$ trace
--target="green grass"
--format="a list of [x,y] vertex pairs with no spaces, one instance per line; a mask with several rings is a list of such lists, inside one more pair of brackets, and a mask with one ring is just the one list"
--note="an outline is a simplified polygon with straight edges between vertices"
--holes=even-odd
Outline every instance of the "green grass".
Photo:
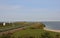
[[[40,23],[36,22],[38,23],[33,22],[35,23],[22,22],[21,23],[19,22],[15,23],[14,22],[14,26],[13,24],[8,24],[5,26],[0,26],[0,31],[3,31],[3,32],[9,30],[16,29],[22,27],[24,27],[23,30],[17,31],[11,34],[12,33],[4,34],[1,36],[0,37],[3,38],[60,38],[60,33],[49,31],[47,31],[43,30],[45,26],[44,24]],[[2,29],[3,30],[1,30],[1,29]]]
[[[13,33],[12,37],[14,37],[14,38],[19,38],[20,37],[20,38],[30,38],[31,37],[31,38],[34,37],[34,38],[42,38],[42,36],[41,35],[45,35],[52,38],[54,38],[58,33],[60,37],[60,33],[51,32],[50,31],[48,32],[48,31],[45,31],[40,29],[27,29],[27,30],[21,30],[21,31],[17,31],[17,32]],[[47,35],[47,34],[49,34]],[[46,34],[45,34],[46,33]],[[49,36],[48,35],[49,35]]]
[[40,29],[25,29],[27,30],[23,30],[17,31],[12,34],[9,34],[11,33],[1,36],[0,37],[3,38],[60,38],[60,33],[55,32],[47,31]]
[[15,25],[11,24],[7,24],[9,25],[2,26],[4,25],[0,26],[0,32],[4,32],[5,31],[14,29],[19,28],[24,26],[22,25],[16,24],[18,25],[14,24]]
[[[8,30],[12,30],[12,29],[20,28],[20,27],[33,26],[35,29],[37,25],[37,28],[44,27],[44,24],[40,23],[40,22],[33,22],[33,23],[30,23],[30,22],[14,22],[14,23],[6,23],[6,25],[4,26],[2,24],[0,24],[0,32],[3,32]],[[40,25],[42,25],[40,26]],[[34,26],[35,26],[35,27]],[[29,27],[28,28],[29,28]]]

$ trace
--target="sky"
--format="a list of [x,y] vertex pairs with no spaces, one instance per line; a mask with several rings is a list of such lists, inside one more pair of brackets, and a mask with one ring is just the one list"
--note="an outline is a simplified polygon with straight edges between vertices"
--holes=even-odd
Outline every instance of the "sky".
[[0,22],[13,21],[60,21],[60,0],[0,0]]

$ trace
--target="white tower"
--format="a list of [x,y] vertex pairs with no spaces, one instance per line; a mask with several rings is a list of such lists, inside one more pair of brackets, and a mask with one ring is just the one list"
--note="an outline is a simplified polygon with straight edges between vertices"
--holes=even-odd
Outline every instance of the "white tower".
[[4,26],[7,24],[4,22],[3,25]]

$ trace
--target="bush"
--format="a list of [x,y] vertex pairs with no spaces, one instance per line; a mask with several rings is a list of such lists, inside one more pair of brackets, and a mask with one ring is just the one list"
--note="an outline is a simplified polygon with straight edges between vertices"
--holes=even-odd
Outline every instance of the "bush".
[[60,38],[60,35],[58,34],[56,34],[55,38]]
[[4,34],[0,37],[3,38],[11,38],[12,33],[7,33],[9,34]]
[[38,29],[44,29],[45,25],[41,23],[35,23],[37,24],[33,24],[32,27]]
[[41,34],[41,38],[52,38],[52,37],[49,32],[44,32],[44,34]]

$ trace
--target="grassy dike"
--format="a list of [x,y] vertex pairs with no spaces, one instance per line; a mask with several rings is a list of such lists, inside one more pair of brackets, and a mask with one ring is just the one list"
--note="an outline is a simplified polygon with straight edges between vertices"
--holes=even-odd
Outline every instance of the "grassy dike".
[[26,27],[21,30],[16,31],[13,33],[4,34],[0,36],[0,38],[60,38],[60,33],[49,31],[44,30],[44,27],[47,27],[45,25],[39,22],[15,22],[16,25],[24,25]]

